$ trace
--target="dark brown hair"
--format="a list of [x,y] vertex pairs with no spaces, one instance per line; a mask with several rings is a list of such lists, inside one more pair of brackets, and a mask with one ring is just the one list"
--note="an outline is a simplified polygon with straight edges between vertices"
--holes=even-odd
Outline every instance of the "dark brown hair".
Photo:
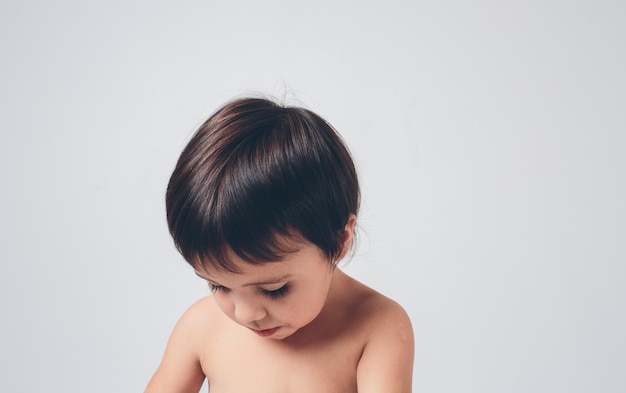
[[179,251],[193,267],[216,267],[235,272],[230,256],[236,256],[250,263],[274,262],[294,250],[293,245],[306,241],[315,245],[323,251],[331,263],[335,263],[343,248],[343,234],[350,217],[358,213],[360,194],[356,170],[348,150],[335,130],[323,119],[311,111],[297,107],[285,107],[262,98],[243,98],[229,103],[218,110],[201,126],[183,151],[169,182],[166,197],[167,218],[170,232]]

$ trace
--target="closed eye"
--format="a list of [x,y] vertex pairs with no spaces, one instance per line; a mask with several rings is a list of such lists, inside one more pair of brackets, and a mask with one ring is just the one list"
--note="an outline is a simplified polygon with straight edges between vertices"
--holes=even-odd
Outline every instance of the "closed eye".
[[220,291],[226,291],[229,289],[223,286],[214,284],[210,282],[208,282],[208,285],[211,291],[212,292],[214,293]]
[[286,284],[281,287],[275,290],[269,290],[261,289],[261,293],[265,296],[271,299],[278,299],[283,297],[287,294],[288,290],[288,285]]

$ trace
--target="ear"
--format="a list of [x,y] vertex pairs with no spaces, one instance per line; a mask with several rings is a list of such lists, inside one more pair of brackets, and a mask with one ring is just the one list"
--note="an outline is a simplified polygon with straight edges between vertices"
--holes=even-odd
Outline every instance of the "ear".
[[345,227],[340,240],[342,244],[342,248],[340,253],[336,260],[337,263],[344,258],[350,249],[354,238],[354,234],[356,222],[356,216],[353,214],[351,214]]

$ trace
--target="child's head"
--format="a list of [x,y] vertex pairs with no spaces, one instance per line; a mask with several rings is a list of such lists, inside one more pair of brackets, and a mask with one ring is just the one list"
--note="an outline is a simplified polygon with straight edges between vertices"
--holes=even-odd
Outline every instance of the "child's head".
[[284,107],[270,101],[258,98],[245,98],[228,103],[211,116],[198,130],[182,153],[169,182],[166,201],[169,229],[180,252],[194,268],[215,268],[236,271],[232,261],[233,256],[253,264],[277,261],[295,250],[294,245],[305,242],[313,244],[321,249],[331,264],[335,264],[343,253],[345,228],[358,212],[360,196],[357,174],[349,152],[336,131],[323,119],[311,111],[296,107]]

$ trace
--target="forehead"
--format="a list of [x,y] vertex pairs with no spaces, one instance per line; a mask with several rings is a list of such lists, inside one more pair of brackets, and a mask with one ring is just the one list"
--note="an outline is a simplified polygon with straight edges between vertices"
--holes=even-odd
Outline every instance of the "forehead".
[[244,261],[240,258],[235,257],[230,261],[235,271],[230,271],[214,266],[196,266],[195,271],[196,275],[208,281],[218,283],[227,286],[226,282],[236,285],[246,286],[251,282],[276,282],[283,278],[289,277],[290,278],[309,275],[321,267],[330,268],[330,263],[321,249],[310,243],[300,245],[299,249],[287,255],[279,261],[255,264]]
[[289,259],[311,243],[298,233],[291,232],[287,234],[273,234],[269,236],[269,240],[261,244],[241,242],[229,243],[226,239],[222,239],[217,246],[210,248],[191,257],[190,263],[196,270],[200,269],[210,272],[220,273],[224,272],[243,273],[251,266],[262,265],[269,263],[280,262]]
[[247,266],[240,268],[237,273],[224,270],[214,270],[196,269],[195,272],[199,277],[213,283],[230,287],[238,287],[279,282],[293,277],[293,269],[289,269],[283,262],[275,262],[256,265],[247,264]]

